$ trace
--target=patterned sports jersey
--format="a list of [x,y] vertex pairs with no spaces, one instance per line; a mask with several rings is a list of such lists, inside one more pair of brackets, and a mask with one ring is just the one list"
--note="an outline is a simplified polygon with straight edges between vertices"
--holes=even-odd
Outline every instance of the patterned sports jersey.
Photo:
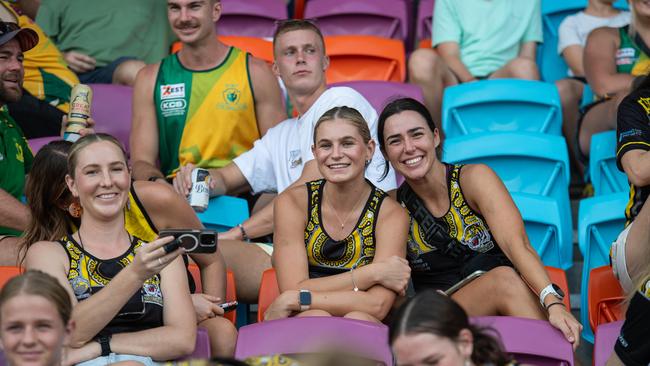
[[326,181],[322,179],[306,183],[309,197],[308,210],[309,218],[304,232],[309,266],[309,272],[310,278],[321,277],[344,272],[371,263],[374,257],[376,247],[375,232],[375,227],[380,207],[386,195],[383,191],[375,187],[369,182],[373,189],[352,232],[345,238],[339,241],[332,239],[326,231],[322,223],[321,205],[323,198],[323,189]]
[[647,74],[650,69],[650,51],[639,35],[635,35],[633,40],[629,33],[629,26],[620,27],[619,30],[620,45],[616,53],[616,64],[617,72],[620,73],[630,74],[636,76]]
[[232,159],[253,147],[253,142],[260,138],[255,112],[253,91],[248,68],[248,54],[236,48],[231,47],[224,61],[213,69],[201,71],[189,70],[182,65],[177,54],[170,55],[161,62],[154,89],[154,101],[156,109],[159,133],[160,163],[163,174],[171,177],[180,166],[191,163],[203,168],[216,168],[226,166]]

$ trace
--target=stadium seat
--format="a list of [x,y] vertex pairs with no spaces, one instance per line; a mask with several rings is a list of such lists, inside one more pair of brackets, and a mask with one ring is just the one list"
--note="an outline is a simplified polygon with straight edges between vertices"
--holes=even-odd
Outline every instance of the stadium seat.
[[584,325],[583,332],[583,337],[590,342],[593,342],[593,333],[591,327],[586,326],[589,322],[587,297],[590,278],[590,271],[594,268],[609,264],[609,252],[612,243],[623,229],[625,221],[624,211],[628,201],[627,193],[617,193],[584,199],[580,201],[578,213],[578,244],[583,256],[583,264],[581,282],[581,321]]
[[112,84],[89,84],[93,92],[93,100],[91,108],[91,114],[95,122],[95,131],[100,132],[107,133],[115,137],[121,142],[128,153],[129,151],[129,138],[131,129],[132,107],[132,87]]
[[22,268],[18,266],[0,266],[0,289],[12,278],[19,275],[23,272]]
[[382,81],[351,81],[347,82],[342,82],[328,85],[331,87],[342,86],[346,86],[354,89],[364,96],[378,113],[381,113],[385,105],[392,100],[401,97],[411,97],[423,103],[423,96],[422,91],[419,86],[413,84]]
[[626,174],[618,169],[616,162],[616,131],[607,131],[592,135],[589,159],[589,177],[594,189],[594,196],[612,193],[623,192],[628,193],[630,188]]
[[[261,38],[244,36],[218,36],[218,39],[227,45],[236,47],[252,54],[252,55],[265,61],[269,64],[272,64],[274,59],[272,41]],[[177,53],[182,47],[182,43],[178,42],[172,43],[171,53]]]
[[622,320],[619,321],[602,324],[597,328],[595,337],[593,355],[593,366],[605,366],[613,351],[617,339],[623,324]]
[[610,266],[602,266],[591,270],[589,281],[588,296],[589,324],[593,330],[597,329],[599,325],[616,321],[624,318],[623,303],[625,296],[618,280],[614,275]]
[[221,0],[221,15],[216,25],[217,34],[266,38],[272,38],[276,27],[276,20],[283,20],[288,18],[288,14],[285,2],[282,0]]
[[571,309],[570,296],[570,291],[568,285],[567,277],[565,271],[559,268],[549,266],[545,266],[548,275],[552,283],[557,284],[562,290],[566,296],[564,297],[563,302],[567,309]]
[[198,359],[209,359],[211,356],[210,345],[210,341],[209,336],[206,329],[201,328],[197,328],[197,333],[194,350],[191,354],[186,357],[180,359],[179,361],[185,360]]
[[554,85],[537,81],[510,79],[496,79],[462,84],[446,88],[444,92],[442,108],[442,127],[447,138],[489,131],[502,132],[517,132],[521,131],[547,133],[560,136],[562,132],[562,120],[560,99],[557,89]]
[[39,150],[50,142],[52,141],[61,140],[61,137],[57,136],[46,136],[48,137],[43,137],[31,139],[28,140],[28,144],[34,156],[35,155],[36,155]]
[[330,65],[326,72],[327,81],[330,83],[359,80],[374,80],[404,82],[406,73],[405,50],[403,42],[393,39],[362,35],[340,35],[338,36],[325,36],[325,42],[327,53],[330,59]]
[[[225,302],[237,301],[236,290],[234,276],[234,274],[229,268],[226,273],[226,295]],[[196,293],[202,293],[202,281],[199,266],[193,263],[188,265],[188,270],[191,274],[194,280],[196,288]],[[234,325],[236,320],[236,310],[234,310],[224,314],[224,317],[231,321]]]
[[574,356],[572,346],[565,338],[561,332],[550,325],[548,321],[505,316],[471,317],[472,324],[493,328],[500,336],[505,350],[515,358],[518,363],[542,366],[560,365],[569,366],[574,365]]
[[198,218],[206,228],[210,228],[222,232],[227,230],[246,220],[249,216],[248,205],[246,200],[241,198],[229,196],[218,196],[210,199],[207,210],[201,213],[197,213]]
[[306,1],[304,18],[315,20],[324,36],[337,35],[368,35],[407,41],[409,27],[407,13],[407,0],[366,0],[344,1],[318,0]]
[[264,271],[261,278],[258,300],[258,305],[257,322],[264,322],[264,314],[272,302],[279,296],[280,292],[278,284],[275,270],[271,268]]
[[[417,16],[416,31],[415,36],[415,40],[419,45],[423,40],[427,39],[431,40],[433,27],[432,28],[433,15],[435,0],[420,0],[418,7]],[[430,49],[430,43],[429,46]]]
[[242,359],[249,357],[276,354],[289,354],[312,353],[324,351],[348,352],[375,360],[382,361],[384,365],[394,365],[388,341],[388,327],[382,324],[339,317],[293,317],[248,325],[240,328],[235,353],[235,358]]
[[567,213],[563,212],[562,207],[555,198],[518,192],[512,192],[511,195],[514,202],[521,214],[524,222],[526,232],[532,246],[536,251],[545,265],[567,269],[572,263],[573,250],[572,237],[572,228],[564,218]]

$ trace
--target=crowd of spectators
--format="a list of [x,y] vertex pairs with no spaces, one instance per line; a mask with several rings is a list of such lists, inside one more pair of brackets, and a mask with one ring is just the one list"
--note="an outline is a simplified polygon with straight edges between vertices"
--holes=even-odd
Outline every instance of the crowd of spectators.
[[[294,19],[278,22],[273,39],[273,66],[241,50],[224,44],[216,37],[223,5],[220,0],[115,1],[83,0],[2,0],[0,10],[0,265],[22,265],[29,271],[8,283],[0,294],[0,340],[10,365],[26,362],[22,348],[39,349],[38,364],[154,364],[183,357],[193,350],[197,326],[207,329],[212,355],[232,357],[238,332],[224,316],[226,266],[234,272],[239,301],[256,303],[263,270],[276,269],[280,294],[265,312],[266,320],[298,316],[337,316],[380,323],[392,321],[391,338],[397,364],[416,364],[433,359],[449,365],[515,365],[493,338],[468,323],[468,316],[501,315],[547,320],[577,349],[582,327],[562,301],[566,295],[551,281],[527,236],[521,216],[500,178],[484,164],[448,164],[440,159],[445,132],[440,129],[442,97],[447,86],[498,78],[541,79],[536,62],[536,46],[543,41],[540,1],[501,0],[435,1],[432,48],[415,50],[408,59],[408,81],[421,87],[425,102],[399,97],[378,111],[352,87],[327,87],[326,73],[329,63],[323,35],[315,22]],[[649,75],[650,1],[629,0],[630,12],[615,9],[612,0],[590,0],[585,10],[565,19],[559,29],[559,52],[569,65],[568,77],[556,82],[562,102],[563,132],[581,174],[593,133],[617,129],[617,163],[632,184],[626,226],[612,246],[612,270],[631,300],[611,364],[648,364],[650,355],[643,328],[650,314],[650,263],[648,218],[650,127],[650,80]],[[134,88],[129,157],[120,142],[110,135],[95,133],[92,118],[77,142],[52,141],[33,156],[26,139],[60,134],[69,110],[71,88],[79,82],[123,84]],[[172,237],[158,238],[159,230],[173,228],[199,229],[203,226],[187,202],[195,167],[209,170],[209,196],[240,195],[252,205],[250,218],[220,235],[215,254],[189,254],[168,247]],[[187,268],[190,259],[200,267],[203,291],[199,294]],[[594,90],[596,100],[579,110],[586,83]],[[478,271],[482,274],[453,293],[440,294]],[[48,323],[48,333],[29,338],[34,323]],[[283,101],[283,90],[297,113],[288,119]],[[177,53],[168,54],[174,39],[183,45]],[[24,329],[20,334],[5,325],[9,322]],[[396,172],[405,180],[398,188]]]

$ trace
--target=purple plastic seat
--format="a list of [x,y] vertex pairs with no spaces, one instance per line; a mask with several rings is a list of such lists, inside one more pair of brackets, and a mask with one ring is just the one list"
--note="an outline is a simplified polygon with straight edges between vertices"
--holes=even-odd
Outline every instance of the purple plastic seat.
[[197,328],[197,334],[194,352],[181,360],[190,359],[209,359],[211,356],[210,346],[210,342],[208,334],[206,329],[202,328]]
[[416,26],[416,42],[419,42],[424,39],[428,39],[432,38],[432,29],[433,13],[435,0],[420,0],[418,7],[417,21]]
[[357,320],[335,317],[301,317],[267,321],[240,327],[235,352],[236,359],[243,359],[249,357],[276,354],[289,354],[319,352],[325,350],[348,350],[362,356],[383,362],[387,365],[392,365],[392,355],[388,343],[388,329],[385,325]]
[[216,25],[216,30],[219,35],[227,35],[246,36],[262,38],[269,38],[273,37],[276,20],[288,19],[288,14],[284,0],[221,0],[222,10],[221,17]]
[[93,99],[91,109],[91,114],[96,123],[95,128],[96,131],[110,134],[118,139],[129,153],[129,137],[131,129],[132,93],[132,87],[109,84],[90,84],[93,91]]
[[306,3],[304,15],[306,19],[314,19],[324,35],[370,35],[406,41],[408,36],[407,0],[366,0],[344,1],[318,0],[311,0]]
[[569,366],[574,364],[574,357],[572,346],[565,338],[561,332],[553,327],[547,321],[505,316],[488,316],[484,317],[475,317],[471,320],[473,324],[490,327],[497,331],[507,352],[513,356],[519,363],[543,366],[560,365]]
[[386,104],[394,99],[401,97],[410,97],[424,103],[421,89],[417,85],[404,83],[384,81],[349,81],[330,84],[329,87],[342,86],[346,86],[354,89],[364,96],[376,110],[379,115]]
[[620,320],[620,321],[602,324],[597,328],[595,336],[594,347],[594,366],[605,366],[614,349],[614,347],[624,321]]
[[43,137],[31,139],[28,140],[28,145],[29,145],[31,150],[32,150],[33,155],[36,155],[39,150],[45,145],[52,141],[59,140],[62,138],[58,136],[46,136],[48,137]]

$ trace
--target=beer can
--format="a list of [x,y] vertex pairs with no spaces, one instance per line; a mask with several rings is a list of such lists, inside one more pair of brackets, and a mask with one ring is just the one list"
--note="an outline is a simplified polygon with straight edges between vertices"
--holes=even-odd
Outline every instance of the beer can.
[[208,206],[210,195],[209,197],[210,174],[208,170],[200,168],[195,168],[191,173],[192,187],[188,199],[190,206],[197,212],[204,212]]
[[64,140],[74,142],[79,139],[80,136],[79,131],[87,127],[87,120],[90,116],[90,108],[92,101],[92,90],[88,85],[82,84],[76,84],[71,91],[70,106],[64,136]]

